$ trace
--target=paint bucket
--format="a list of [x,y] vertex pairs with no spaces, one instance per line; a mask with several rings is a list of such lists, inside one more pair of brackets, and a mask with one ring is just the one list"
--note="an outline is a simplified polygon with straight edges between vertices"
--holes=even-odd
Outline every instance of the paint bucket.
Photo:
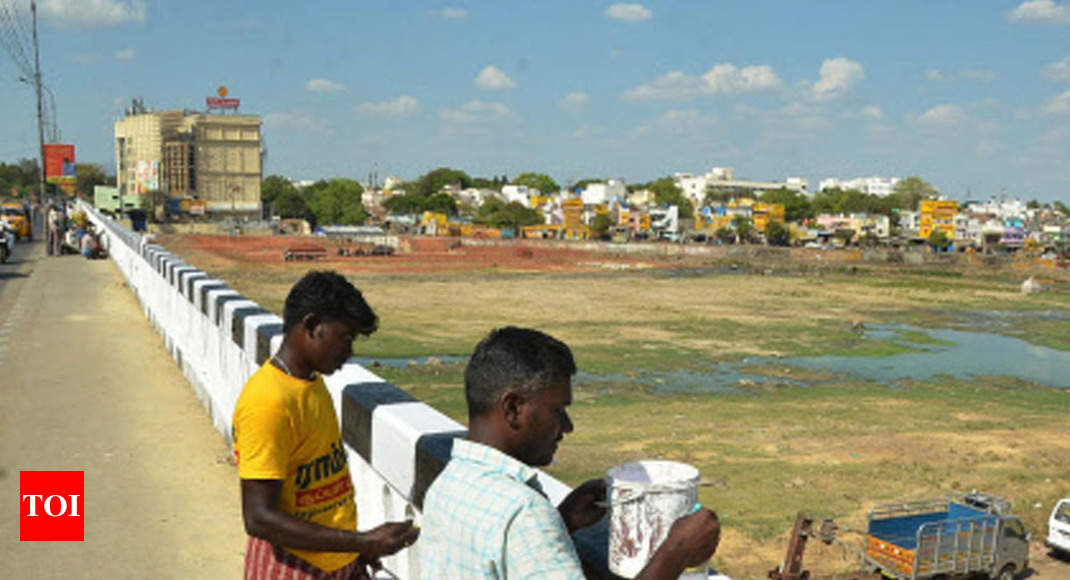
[[675,520],[690,513],[697,502],[698,470],[690,465],[671,461],[652,460],[630,462],[611,468],[607,473],[607,490],[610,517],[609,530],[608,565],[612,573],[625,578],[634,578],[647,563],[667,536]]

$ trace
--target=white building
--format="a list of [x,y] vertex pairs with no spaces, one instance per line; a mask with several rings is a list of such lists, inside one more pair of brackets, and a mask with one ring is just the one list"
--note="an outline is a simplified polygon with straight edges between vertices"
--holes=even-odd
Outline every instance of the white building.
[[621,180],[611,179],[604,183],[591,183],[586,186],[581,194],[581,198],[584,205],[605,204],[615,199],[620,200],[626,199],[627,195],[627,190],[624,184]]
[[836,178],[827,178],[819,182],[819,191],[823,191],[827,189],[856,190],[866,194],[875,195],[881,197],[886,197],[892,194],[896,184],[902,179],[895,177],[889,178],[873,176],[874,177],[861,177],[847,180],[843,180]]
[[784,182],[770,181],[756,181],[735,179],[734,168],[726,167],[713,167],[710,172],[699,176],[689,173],[677,173],[673,174],[674,182],[682,189],[683,193],[697,208],[704,204],[706,194],[711,188],[730,190],[735,189],[748,191],[759,194],[765,191],[784,188],[806,194],[808,187],[808,180],[800,177],[789,177]]
[[1025,219],[1029,213],[1026,203],[1018,199],[1008,200],[997,200],[994,196],[985,202],[970,202],[966,204],[965,210],[973,212],[996,216],[1002,220],[1013,219]]
[[519,185],[511,184],[503,186],[501,192],[507,203],[516,202],[520,203],[525,207],[529,207],[529,198],[540,194],[539,190],[530,188],[524,185]]

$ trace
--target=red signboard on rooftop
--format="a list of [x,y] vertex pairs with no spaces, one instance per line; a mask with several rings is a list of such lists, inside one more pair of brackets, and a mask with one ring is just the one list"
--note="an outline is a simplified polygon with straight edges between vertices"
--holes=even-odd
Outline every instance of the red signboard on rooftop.
[[240,99],[234,98],[212,97],[207,97],[206,100],[207,107],[210,109],[229,109],[238,110],[240,103]]

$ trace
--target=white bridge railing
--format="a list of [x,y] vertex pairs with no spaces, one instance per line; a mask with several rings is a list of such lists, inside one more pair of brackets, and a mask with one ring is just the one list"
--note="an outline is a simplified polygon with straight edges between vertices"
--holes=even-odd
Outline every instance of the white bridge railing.
[[[231,422],[234,406],[244,382],[278,349],[282,339],[282,320],[217,279],[176,257],[83,203],[82,207],[103,235],[105,246],[170,353],[228,443],[232,445]],[[463,426],[352,361],[324,379],[339,413],[356,495],[359,529],[368,529],[386,521],[414,520],[419,526],[424,492],[448,460],[453,438],[464,434]],[[383,562],[386,571],[399,578],[418,578],[418,543]],[[551,500],[558,504],[571,488],[542,472],[539,477]]]

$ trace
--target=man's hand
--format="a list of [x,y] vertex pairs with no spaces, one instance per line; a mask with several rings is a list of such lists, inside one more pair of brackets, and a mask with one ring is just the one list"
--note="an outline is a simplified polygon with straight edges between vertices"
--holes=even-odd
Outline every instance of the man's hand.
[[718,546],[720,535],[720,527],[718,519],[715,513],[707,509],[700,509],[696,512],[681,518],[674,522],[665,541],[666,544],[672,543],[682,556],[685,567],[695,566],[710,558]]
[[393,522],[383,524],[367,532],[361,533],[361,543],[360,556],[370,563],[378,561],[381,557],[391,555],[413,544],[419,536],[419,529],[413,526],[411,521]]
[[368,559],[363,554],[358,557],[358,565],[353,575],[350,580],[372,580],[377,572],[382,569],[382,564],[379,559]]
[[584,483],[571,492],[559,505],[558,509],[570,534],[578,530],[598,522],[607,513],[604,505],[606,494],[606,487],[604,479],[593,479]]

